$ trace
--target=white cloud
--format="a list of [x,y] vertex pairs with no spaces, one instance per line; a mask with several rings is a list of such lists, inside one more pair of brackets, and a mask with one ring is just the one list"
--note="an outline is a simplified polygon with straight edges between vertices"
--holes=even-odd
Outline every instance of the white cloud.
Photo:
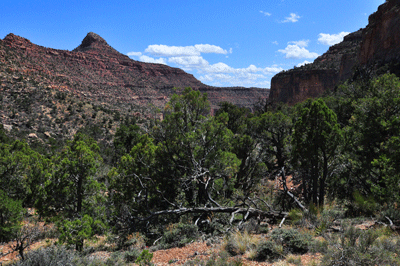
[[300,59],[304,58],[309,59],[313,59],[319,56],[316,52],[311,52],[304,47],[308,47],[308,40],[303,40],[299,41],[295,41],[289,42],[286,48],[277,51],[286,55],[285,57],[288,58]]
[[259,12],[261,13],[265,16],[271,16],[272,14],[268,12],[262,11]]
[[177,64],[181,67],[185,69],[195,69],[207,67],[209,64],[203,57],[199,56],[183,56],[179,57],[170,57],[168,60],[168,62]]
[[351,32],[340,32],[342,33],[334,34],[330,34],[320,33],[319,36],[318,41],[323,44],[331,46],[341,42],[342,41],[343,41],[344,36],[348,35]]
[[306,60],[304,62],[297,64],[297,67],[300,67],[305,65],[308,64],[313,63],[311,62],[310,62]]
[[197,72],[204,74],[198,78],[203,82],[217,86],[229,84],[229,86],[247,86],[268,88],[270,85],[269,81],[272,76],[273,75],[283,70],[282,68],[275,66],[263,68],[256,67],[255,65],[251,65],[245,68],[233,68],[225,64],[220,62],[209,66],[207,68],[201,69]]
[[220,47],[215,45],[205,44],[196,44],[194,47],[201,53],[209,53],[224,54],[228,54],[228,51],[223,49]]
[[290,22],[294,23],[298,21],[301,17],[298,15],[294,13],[291,13],[290,16],[285,18],[286,19],[281,22],[285,23]]
[[166,64],[166,60],[163,58],[159,58],[157,59],[150,57],[146,55],[143,55],[139,57],[139,60],[143,62],[150,63]]
[[256,75],[249,73],[247,74],[238,76],[226,74],[207,74],[199,77],[199,80],[205,83],[210,84],[214,86],[236,86],[253,87],[270,88],[270,78],[262,75]]
[[200,55],[200,52],[196,50],[194,46],[187,47],[177,46],[157,45],[149,45],[145,50],[145,52],[157,56],[171,57],[172,56],[196,56]]
[[296,46],[303,47],[307,47],[309,42],[309,40],[302,40],[298,41],[292,41],[287,44],[289,44],[298,45]]
[[262,70],[264,74],[271,75],[273,75],[282,71],[283,70],[285,69],[282,68],[277,66],[273,66],[271,67],[267,67]]
[[233,52],[232,48],[226,50],[216,45],[204,44],[199,44],[191,46],[178,46],[156,45],[150,45],[145,49],[144,53],[138,52],[131,52],[127,55],[138,57],[140,61],[144,62],[166,64],[183,69],[193,74],[201,81],[214,86],[237,86],[260,87],[268,88],[271,85],[269,81],[273,75],[283,70],[282,68],[275,65],[263,68],[258,67],[252,64],[244,68],[234,68],[222,62],[211,64],[201,55],[210,53],[227,55]]
[[202,71],[210,73],[233,73],[234,71],[234,69],[224,63],[220,62],[215,64],[207,66],[208,67],[202,70]]
[[142,56],[142,53],[140,52],[128,52],[127,55],[129,56],[133,56],[138,57]]
[[280,44],[276,41],[272,42],[272,43],[276,45]]
[[150,45],[146,48],[145,52],[151,54],[155,56],[168,57],[191,56],[199,56],[203,53],[228,54],[228,51],[223,49],[218,46],[206,44],[198,44],[193,46],[178,46],[156,45]]

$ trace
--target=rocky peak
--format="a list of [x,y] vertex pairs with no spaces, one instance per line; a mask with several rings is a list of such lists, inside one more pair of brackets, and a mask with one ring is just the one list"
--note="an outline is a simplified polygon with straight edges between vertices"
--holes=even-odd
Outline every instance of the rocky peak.
[[84,52],[90,50],[106,50],[110,51],[111,50],[116,52],[102,37],[95,33],[91,32],[90,31],[82,41],[81,45],[74,49],[74,51]]
[[3,40],[8,46],[15,47],[20,47],[24,48],[34,45],[28,39],[18,36],[12,33],[8,34]]

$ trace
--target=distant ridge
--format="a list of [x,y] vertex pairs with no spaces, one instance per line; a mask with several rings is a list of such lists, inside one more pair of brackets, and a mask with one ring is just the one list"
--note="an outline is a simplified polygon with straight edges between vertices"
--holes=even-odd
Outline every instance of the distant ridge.
[[[82,41],[80,45],[72,51],[60,50],[42,47],[34,44],[28,40],[11,33],[1,41],[3,53],[11,52],[23,55],[18,58],[18,65],[30,70],[28,75],[35,75],[38,71],[47,73],[53,77],[64,77],[56,80],[52,78],[48,85],[59,88],[63,91],[67,91],[81,95],[90,101],[101,102],[107,102],[115,104],[131,104],[144,107],[151,104],[162,108],[172,93],[172,87],[184,88],[188,87],[210,93],[209,98],[214,109],[218,107],[218,102],[227,101],[240,106],[250,108],[257,102],[268,97],[269,90],[253,88],[243,88],[239,87],[223,88],[209,86],[202,83],[191,75],[180,69],[160,64],[145,63],[133,60],[127,56],[120,53],[110,46],[102,37],[95,33],[89,32]],[[4,49],[5,45],[9,49]]]

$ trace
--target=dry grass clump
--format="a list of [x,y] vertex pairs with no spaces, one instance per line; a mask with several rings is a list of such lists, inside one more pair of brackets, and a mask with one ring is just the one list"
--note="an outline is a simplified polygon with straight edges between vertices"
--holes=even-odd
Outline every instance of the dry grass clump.
[[226,237],[222,246],[222,249],[227,251],[231,256],[242,255],[246,253],[246,252],[253,253],[256,249],[260,241],[258,237],[255,235],[250,234],[246,231],[242,232],[238,231],[234,231],[236,232],[232,233]]

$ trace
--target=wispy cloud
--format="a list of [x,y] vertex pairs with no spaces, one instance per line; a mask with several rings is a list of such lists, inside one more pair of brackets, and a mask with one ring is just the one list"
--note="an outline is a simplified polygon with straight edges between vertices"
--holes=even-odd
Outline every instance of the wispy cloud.
[[285,23],[290,22],[294,23],[298,21],[301,17],[298,15],[294,13],[290,13],[290,16],[285,18],[286,19],[281,22]]
[[271,16],[272,14],[271,13],[260,10],[260,13],[264,15],[265,16]]
[[206,44],[199,44],[191,46],[178,46],[156,45],[150,45],[145,49],[144,54],[140,52],[132,52],[128,53],[129,56],[138,58],[141,61],[145,62],[167,64],[172,66],[176,66],[192,73],[193,74],[197,73],[199,80],[208,84],[216,86],[248,86],[269,87],[269,81],[271,76],[283,70],[284,69],[275,65],[269,67],[261,68],[251,64],[247,67],[243,68],[234,68],[222,62],[212,64],[203,58],[202,54],[208,54],[212,53],[225,55],[233,52],[232,48],[228,49],[224,49],[218,46]]
[[320,33],[319,36],[318,41],[323,44],[331,46],[341,42],[342,41],[343,41],[344,36],[348,35],[351,32],[341,32],[337,34],[330,34]]
[[143,54],[140,52],[130,52],[126,54],[129,56],[140,56]]
[[300,59],[313,59],[319,56],[318,55],[318,54],[314,52],[311,52],[304,47],[308,47],[309,40],[302,40],[300,41],[295,41],[289,42],[286,48],[278,50],[278,52],[285,54],[286,59],[287,58]]
[[182,67],[187,70],[200,69],[202,69],[208,67],[209,65],[208,61],[203,58],[204,57],[198,56],[182,56],[180,57],[172,57],[168,59],[168,62],[173,63],[174,63],[181,66]]
[[167,57],[176,56],[198,56],[202,53],[228,54],[229,52],[225,50],[218,46],[207,44],[199,44],[192,46],[178,46],[156,45],[151,45],[146,48],[145,52],[149,53],[155,56],[163,56]]
[[297,67],[300,67],[305,65],[308,64],[313,63],[311,62],[310,62],[306,60],[304,62],[297,64]]
[[309,42],[309,40],[301,40],[297,41],[292,41],[287,44],[289,44],[298,45],[296,46],[303,47],[307,47]]
[[164,65],[168,64],[167,63],[165,59],[164,58],[160,58],[156,59],[157,58],[150,57],[146,55],[143,55],[139,57],[139,60],[143,62],[150,63],[166,64]]

